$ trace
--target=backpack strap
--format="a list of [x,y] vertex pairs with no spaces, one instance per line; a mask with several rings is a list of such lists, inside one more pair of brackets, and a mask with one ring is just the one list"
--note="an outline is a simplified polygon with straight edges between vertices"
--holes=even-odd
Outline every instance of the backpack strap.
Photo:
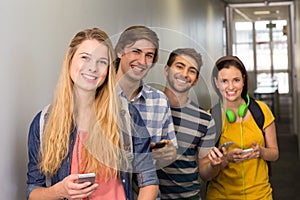
[[218,146],[218,145],[222,131],[222,116],[220,103],[217,104],[210,109],[210,112],[215,122],[216,134],[215,141],[215,145]]
[[44,131],[45,121],[46,123],[46,118],[48,117],[50,104],[46,106],[42,109],[42,111],[41,112],[39,124],[40,130],[40,149],[42,150],[43,145],[42,140],[43,135]]
[[[40,149],[42,152],[43,142],[43,137],[45,125],[46,122],[49,114],[50,104],[46,106],[42,109],[39,122],[40,128]],[[46,177],[46,187],[50,187],[51,185],[51,177],[47,176]]]
[[250,111],[256,123],[261,130],[262,130],[264,136],[264,133],[263,128],[265,119],[264,116],[264,112],[263,114],[262,110],[259,105],[256,101],[256,100],[251,97],[250,100],[249,106],[248,108]]

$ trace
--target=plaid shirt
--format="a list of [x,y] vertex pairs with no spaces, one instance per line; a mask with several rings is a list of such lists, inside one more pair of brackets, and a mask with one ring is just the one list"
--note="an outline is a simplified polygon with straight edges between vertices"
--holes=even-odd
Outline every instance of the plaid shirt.
[[[162,92],[156,89],[145,84],[143,84],[142,89],[137,96],[133,98],[130,102],[138,109],[151,136],[151,142],[158,142],[163,139],[171,140],[177,148],[177,142],[175,134],[173,122],[169,103],[166,95]],[[123,106],[123,108],[128,110],[128,106],[124,105],[124,102],[127,102],[128,105],[129,101],[123,91],[119,91]]]

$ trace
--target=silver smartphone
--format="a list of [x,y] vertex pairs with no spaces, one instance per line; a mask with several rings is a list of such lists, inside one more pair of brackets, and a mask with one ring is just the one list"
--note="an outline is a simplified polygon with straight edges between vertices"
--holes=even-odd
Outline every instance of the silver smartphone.
[[221,145],[218,149],[223,153],[222,148],[223,147],[227,148],[233,144],[233,142],[231,141],[227,142],[226,142]]
[[78,177],[78,183],[91,182],[91,184],[94,184],[95,180],[95,173],[88,173],[86,174],[79,174]]
[[245,149],[243,150],[243,154],[247,154],[253,151],[253,148],[248,148],[250,149]]

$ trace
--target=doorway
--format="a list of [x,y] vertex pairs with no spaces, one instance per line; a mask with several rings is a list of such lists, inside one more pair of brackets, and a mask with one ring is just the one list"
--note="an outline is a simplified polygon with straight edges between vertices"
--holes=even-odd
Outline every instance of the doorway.
[[[283,98],[291,102],[289,109],[290,111],[291,133],[294,134],[297,132],[297,109],[291,109],[296,107],[297,98],[296,71],[294,67],[294,51],[293,47],[294,41],[294,13],[293,2],[272,2],[268,3],[231,4],[226,6],[226,36],[227,46],[226,50],[228,55],[236,55],[242,60],[246,67],[249,74],[249,93],[253,95],[257,89],[267,90],[261,86],[268,86],[268,89],[273,88],[279,100]],[[276,118],[280,120],[279,105],[278,100],[275,105],[273,96],[272,106]]]

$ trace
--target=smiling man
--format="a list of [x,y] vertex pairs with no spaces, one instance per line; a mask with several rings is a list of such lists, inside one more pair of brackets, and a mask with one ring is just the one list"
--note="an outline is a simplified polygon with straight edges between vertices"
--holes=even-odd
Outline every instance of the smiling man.
[[214,169],[208,159],[207,155],[209,151],[214,145],[215,134],[214,121],[209,113],[200,108],[196,103],[192,102],[189,98],[189,93],[191,89],[198,82],[200,68],[202,65],[202,56],[192,48],[175,49],[170,55],[164,70],[167,82],[164,91],[168,98],[170,103],[178,145],[177,156],[177,160],[170,165],[158,171],[158,175],[160,184],[161,199],[178,199],[199,200],[200,196],[200,186],[199,173],[203,180],[208,180],[215,176],[218,171]]
[[[119,94],[123,103],[123,107],[127,105],[132,118],[136,119],[138,114],[147,130],[148,137],[143,133],[138,133],[137,138],[133,138],[134,154],[137,158],[139,153],[147,153],[152,155],[154,159],[159,158],[164,161],[171,163],[175,159],[177,142],[174,129],[169,103],[167,98],[164,93],[144,84],[143,79],[158,60],[159,39],[154,31],[144,26],[131,26],[122,33],[117,43],[115,48],[117,56],[117,79],[121,90]],[[157,177],[154,169],[155,174],[152,174],[151,170],[147,170],[147,172],[139,173],[137,183],[139,190],[139,198],[150,199],[156,199],[158,188],[158,179],[156,183],[153,177]],[[150,147],[159,142],[165,143],[164,147],[159,149],[152,148],[152,152],[150,152]],[[149,169],[149,166],[144,166],[143,169]],[[130,111],[133,109],[137,111],[134,112]]]

